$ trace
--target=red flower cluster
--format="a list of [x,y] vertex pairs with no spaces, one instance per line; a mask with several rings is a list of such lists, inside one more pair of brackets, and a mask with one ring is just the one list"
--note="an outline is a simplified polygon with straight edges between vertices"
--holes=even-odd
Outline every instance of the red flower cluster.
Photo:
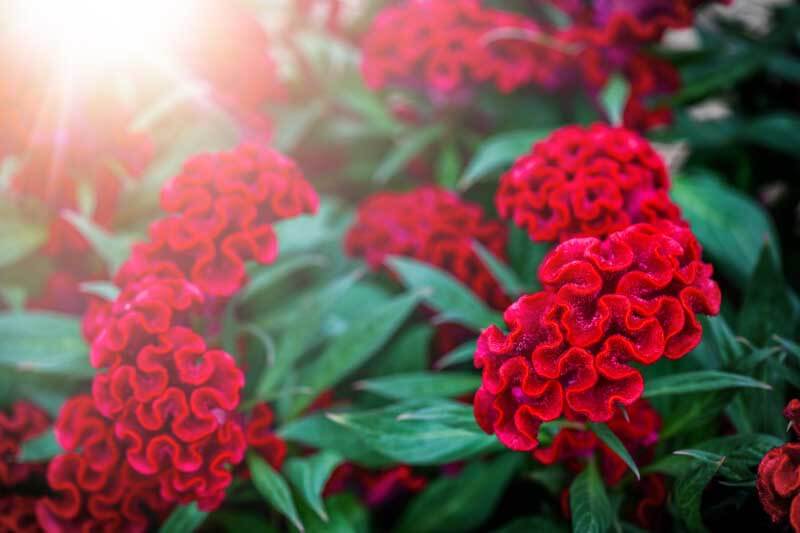
[[[624,462],[591,431],[564,428],[557,433],[548,447],[539,448],[533,451],[533,456],[542,463],[548,465],[558,462],[564,463],[571,471],[580,472],[585,466],[585,460],[597,450],[599,459],[599,467],[604,479],[608,485],[617,485],[629,470]],[[628,419],[621,412],[617,411],[607,423],[608,427],[617,436],[634,459],[637,465],[646,465],[652,461],[661,425],[661,419],[658,413],[646,400],[639,399],[627,409]],[[586,418],[566,409],[566,419],[580,422]]]
[[475,397],[475,419],[487,433],[495,433],[508,448],[530,451],[538,445],[537,434],[540,422],[556,419],[568,409],[594,422],[610,421],[616,405],[632,405],[641,395],[645,386],[641,375],[630,363],[652,364],[663,356],[677,360],[700,343],[702,328],[695,314],[718,314],[721,292],[711,277],[713,267],[701,261],[701,248],[688,228],[663,221],[657,225],[639,224],[610,235],[607,239],[587,238],[569,240],[556,247],[544,260],[538,272],[544,291],[522,297],[505,311],[504,318],[510,332],[506,335],[494,325],[486,329],[479,339],[475,359],[476,366],[483,369],[483,382]]
[[481,207],[464,201],[453,193],[436,187],[422,187],[406,193],[378,193],[365,200],[358,209],[357,220],[346,236],[345,247],[348,254],[363,257],[372,268],[380,267],[389,255],[407,256],[433,265],[449,272],[489,304],[501,308],[508,304],[508,298],[473,248],[473,241],[479,242],[498,257],[504,258],[507,238],[506,228],[500,223],[486,219]]
[[502,178],[495,199],[499,214],[527,231],[534,241],[563,241],[573,237],[595,236],[602,237],[640,222],[653,222],[663,219],[678,221],[681,213],[668,197],[670,182],[663,160],[646,140],[626,129],[597,124],[590,127],[568,126],[559,129],[546,139],[535,144],[530,153],[522,156]]
[[420,81],[436,95],[447,95],[483,82],[492,82],[501,92],[509,92],[534,80],[544,85],[552,84],[551,55],[563,55],[557,49],[539,45],[532,47],[526,42],[493,34],[493,30],[515,30],[520,32],[538,34],[540,30],[537,23],[522,16],[481,6],[480,0],[450,0],[446,2],[427,0],[407,0],[397,5],[385,8],[376,18],[363,43],[364,57],[361,70],[368,86],[377,90],[391,83],[416,86]]
[[[788,443],[768,452],[759,464],[756,483],[757,491],[763,508],[776,524],[788,518],[791,526],[795,532],[800,532],[800,485],[800,443]],[[790,425],[796,435],[800,435],[798,424],[800,417],[800,400],[792,399],[786,406],[784,410],[784,417],[790,421]]]
[[272,431],[274,415],[268,404],[263,403],[255,406],[245,427],[245,435],[248,447],[253,450],[272,466],[275,470],[280,470],[283,464],[287,451],[286,443]]
[[411,494],[419,492],[424,489],[427,484],[427,479],[414,473],[410,466],[404,465],[382,470],[372,470],[360,467],[352,463],[344,463],[335,469],[326,484],[323,493],[325,497],[347,490],[355,490],[367,505],[374,508],[379,507],[405,494]]
[[43,433],[49,427],[49,417],[42,409],[28,402],[18,401],[12,405],[9,413],[0,412],[0,488],[9,488],[25,481],[37,470],[38,465],[21,463],[17,461],[17,456],[21,448],[22,443]]
[[63,407],[56,424],[56,437],[66,453],[53,458],[48,469],[48,482],[54,494],[39,501],[36,511],[40,526],[47,531],[67,531],[146,532],[168,513],[172,505],[158,494],[159,478],[141,475],[125,461],[124,450],[114,434],[113,423],[98,412],[91,397],[83,395],[72,398]]
[[214,297],[230,297],[246,283],[245,261],[254,260],[265,265],[275,260],[278,253],[278,245],[272,224],[279,220],[317,211],[318,197],[293,161],[273,150],[254,143],[246,143],[228,152],[199,155],[188,161],[180,174],[164,187],[161,198],[162,208],[172,215],[152,223],[150,230],[150,241],[136,246],[131,257],[116,277],[117,284],[123,286],[140,278],[164,263],[176,265],[184,275],[204,293]]

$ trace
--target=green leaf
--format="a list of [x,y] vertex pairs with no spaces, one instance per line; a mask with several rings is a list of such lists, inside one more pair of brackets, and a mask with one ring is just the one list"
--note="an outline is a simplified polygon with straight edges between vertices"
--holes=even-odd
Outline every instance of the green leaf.
[[774,252],[768,243],[762,247],[760,257],[746,290],[738,321],[738,333],[746,338],[756,346],[765,346],[773,335],[787,336],[793,333],[796,320],[793,306],[789,296],[790,289],[785,282],[782,274],[774,259]]
[[438,373],[423,372],[411,374],[397,374],[384,377],[359,381],[354,386],[359,390],[368,391],[386,398],[399,400],[409,398],[419,399],[434,398],[451,398],[471,393],[478,389],[481,383],[480,375],[473,373],[443,372]]
[[520,280],[512,268],[504,263],[487,249],[479,241],[473,241],[473,248],[477,254],[504,290],[505,294],[513,298],[515,298],[526,292],[526,287],[524,282]]
[[36,437],[25,441],[21,445],[18,457],[19,461],[23,463],[31,463],[47,461],[59,454],[63,451],[56,439],[54,431],[51,429]]
[[724,456],[711,452],[695,449],[683,449],[674,451],[673,454],[676,455],[689,457],[698,461],[705,463],[709,463],[721,465],[726,460]]
[[639,471],[635,462],[628,451],[620,440],[606,424],[590,423],[589,427],[631,470],[638,480],[641,478]]
[[724,184],[708,173],[690,178],[676,179],[673,184],[672,194],[705,250],[712,258],[716,266],[733,282],[743,286],[755,268],[763,242],[768,241],[774,245],[777,243],[773,227],[764,210],[749,198]]
[[610,528],[613,517],[611,506],[595,462],[591,461],[587,467],[575,479],[569,488],[570,507],[572,518],[572,529],[574,533],[604,533]]
[[368,365],[364,372],[366,376],[375,377],[406,373],[421,372],[428,368],[429,355],[431,344],[435,331],[433,327],[427,324],[414,324],[398,334],[392,343],[384,350],[380,356],[373,359]]
[[327,418],[325,413],[316,413],[291,422],[279,429],[278,434],[287,441],[295,442],[310,447],[332,451],[350,460],[369,467],[377,468],[387,466],[390,460],[364,442],[360,435],[341,425]]
[[81,292],[101,298],[112,303],[117,298],[120,292],[119,288],[111,282],[105,281],[92,281],[90,282],[84,282],[80,284],[80,288]]
[[455,322],[474,330],[481,330],[493,323],[501,323],[501,317],[495,312],[490,309],[471,291],[448,273],[424,263],[409,258],[394,256],[387,259],[386,263],[393,272],[397,273],[406,286],[413,289],[423,291],[423,297],[426,303],[440,313],[439,322]]
[[323,522],[315,513],[309,512],[301,514],[308,533],[366,533],[370,532],[369,523],[369,515],[367,510],[362,504],[357,497],[349,493],[342,493],[331,496],[325,500],[325,504],[328,509],[329,520]]
[[789,55],[784,53],[774,53],[767,59],[767,69],[771,74],[782,77],[789,81],[796,83],[800,83],[800,61]]
[[306,394],[297,397],[291,412],[297,414],[310,404],[317,395],[336,384],[362,365],[383,346],[405,321],[421,300],[418,293],[412,293],[396,297],[380,307],[373,309],[360,320],[351,324],[342,334],[332,340],[319,356],[301,369],[299,382],[303,384]]
[[3,213],[2,231],[0,231],[0,267],[4,267],[12,264],[34,252],[43,245],[47,238],[48,233],[46,228],[30,221],[9,217],[9,213]]
[[493,530],[493,533],[528,533],[532,532],[541,533],[565,533],[569,530],[565,525],[545,516],[531,516],[516,519],[500,528]]
[[287,461],[283,469],[290,482],[311,508],[320,518],[327,522],[328,516],[322,501],[322,491],[333,470],[342,462],[342,456],[327,450],[323,450],[312,456],[301,458],[293,458]]
[[77,377],[92,377],[94,372],[89,363],[87,346],[81,335],[81,328],[79,320],[72,316],[43,312],[0,313],[0,367],[12,372],[39,374],[52,374]]
[[472,361],[476,350],[476,340],[472,340],[464,343],[446,354],[433,365],[439,369],[444,368],[458,364]]
[[254,486],[264,499],[270,503],[275,509],[288,518],[291,523],[301,531],[305,530],[299,518],[291,492],[287,483],[281,475],[277,472],[265,461],[251,452],[246,459],[250,470]]
[[329,262],[325,256],[313,254],[290,256],[266,267],[261,268],[252,276],[247,284],[236,296],[238,301],[245,305],[250,301],[256,299],[265,289],[285,281],[298,272],[313,267],[320,268],[326,266]]
[[477,530],[488,519],[499,502],[507,486],[523,459],[522,454],[506,453],[487,463],[474,462],[469,465],[456,477],[441,477],[435,480],[409,504],[396,529],[397,533],[432,533],[446,531],[460,531]]
[[646,384],[643,397],[648,398],[670,395],[679,395],[700,392],[705,392],[736,388],[754,388],[766,390],[770,390],[772,386],[746,376],[715,370],[703,370],[662,376],[649,380]]
[[[254,398],[258,400],[270,399],[292,369],[297,361],[313,343],[317,341],[317,335],[324,317],[337,300],[341,298],[354,284],[362,274],[359,270],[334,281],[318,290],[314,291],[295,301],[292,311],[284,322],[278,325],[284,332],[277,343],[275,364],[265,369],[255,389]],[[275,325],[275,321],[267,319],[265,325]]]
[[437,182],[444,187],[450,189],[454,188],[458,181],[462,163],[457,144],[453,141],[449,141],[444,146],[439,153],[436,165],[436,172]]
[[203,523],[207,517],[208,513],[199,510],[196,503],[178,506],[172,512],[168,518],[159,529],[160,533],[189,533],[198,529]]
[[600,101],[611,125],[621,125],[623,121],[623,115],[630,91],[630,86],[624,77],[618,74],[614,74],[610,78],[600,94]]
[[489,174],[502,170],[509,166],[521,156],[530,150],[532,145],[548,135],[551,130],[543,129],[535,130],[521,130],[502,133],[488,138],[478,147],[475,154],[466,169],[458,185],[459,190],[466,190]]
[[132,246],[137,239],[133,236],[122,234],[111,234],[97,225],[91,220],[85,216],[72,211],[65,211],[61,214],[91,244],[92,248],[105,263],[110,273],[114,274],[128,257]]
[[718,462],[700,462],[693,468],[688,469],[676,482],[674,487],[675,503],[680,516],[684,521],[690,532],[701,532],[706,530],[702,523],[701,508],[702,495],[705,488],[717,472],[726,458],[722,457]]
[[518,278],[528,289],[529,293],[536,292],[540,287],[537,277],[537,273],[539,266],[551,247],[551,243],[533,242],[525,231],[514,224],[509,222],[509,230],[508,251],[509,261]]
[[362,443],[374,451],[398,462],[415,465],[439,465],[468,458],[499,447],[496,438],[485,434],[476,424],[471,406],[443,400],[428,400],[418,402],[410,401],[367,411],[343,413],[327,413],[329,419],[353,432]]
[[281,110],[276,117],[281,127],[276,129],[272,143],[277,148],[284,153],[292,152],[309,132],[314,124],[322,118],[326,111],[326,103],[321,99],[315,99],[302,105],[301,107],[289,110]]
[[335,242],[340,239],[346,229],[350,224],[352,214],[344,209],[334,201],[328,198],[323,198],[318,212],[314,215],[304,215],[285,220],[278,221],[274,225],[280,248],[280,254],[284,256],[291,254],[305,252],[317,253],[321,245],[330,242]]
[[746,140],[759,145],[785,154],[794,157],[798,157],[797,147],[800,146],[800,115],[793,114],[788,112],[783,112],[763,116],[751,121],[739,131],[739,135]]
[[445,129],[442,125],[438,124],[418,129],[411,130],[411,133],[402,138],[395,146],[384,158],[379,165],[372,177],[373,181],[380,183],[386,183],[401,171],[414,158],[420,154],[444,134]]

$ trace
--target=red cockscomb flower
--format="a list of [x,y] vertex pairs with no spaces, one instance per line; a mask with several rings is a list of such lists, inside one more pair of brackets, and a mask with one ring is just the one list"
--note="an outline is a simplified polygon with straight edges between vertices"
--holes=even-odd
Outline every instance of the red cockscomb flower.
[[[599,467],[605,481],[608,485],[617,485],[629,470],[624,462],[591,431],[564,428],[557,433],[548,447],[542,447],[533,451],[534,458],[547,465],[559,462],[565,463],[567,467],[576,472],[585,468],[585,460],[597,451],[599,455]],[[607,423],[612,432],[618,437],[638,465],[646,465],[652,460],[661,424],[661,419],[657,412],[646,400],[640,399],[628,408],[628,420],[620,410],[616,412]],[[579,421],[584,418],[568,410],[565,418]]]
[[775,524],[788,518],[791,525],[795,532],[800,532],[800,477],[800,443],[789,443],[773,449],[767,453],[759,464],[756,485],[757,491],[763,507]]
[[251,448],[275,469],[280,470],[286,456],[287,449],[286,444],[281,438],[277,436],[273,430],[273,423],[274,419],[273,412],[267,404],[263,403],[255,406],[245,426],[245,434],[248,447]]
[[108,371],[97,375],[93,383],[93,394],[99,411],[114,421],[116,435],[125,447],[128,462],[138,473],[159,478],[162,497],[167,501],[185,503],[196,500],[202,509],[212,509],[219,505],[232,476],[227,466],[242,461],[246,446],[243,430],[233,416],[245,378],[231,356],[219,350],[208,350],[202,337],[183,327],[172,327],[164,333],[152,336],[134,357],[126,356],[112,363]]
[[150,241],[135,246],[131,257],[116,276],[116,283],[121,286],[139,278],[154,267],[165,262],[177,265],[187,278],[205,294],[218,297],[229,297],[246,283],[245,261],[254,260],[264,264],[274,261],[278,252],[278,245],[272,224],[279,220],[316,212],[318,205],[317,193],[305,180],[294,162],[274,150],[251,143],[246,143],[230,151],[196,156],[185,164],[182,172],[164,187],[161,198],[162,208],[172,215],[155,222],[150,228]]
[[37,520],[35,511],[38,499],[36,497],[17,495],[6,496],[0,497],[0,532],[5,533],[37,533],[43,531]]
[[483,382],[475,397],[475,419],[487,433],[495,433],[505,445],[518,451],[536,448],[539,424],[560,417],[567,407],[591,421],[610,421],[616,404],[630,405],[640,397],[644,388],[642,376],[630,363],[652,364],[663,356],[677,360],[699,344],[703,330],[695,314],[718,314],[721,291],[711,278],[712,266],[702,262],[700,246],[688,228],[663,221],[656,226],[640,223],[601,240],[594,238],[573,239],[560,244],[544,260],[538,272],[544,291],[523,297],[506,309],[504,317],[509,330],[507,335],[494,325],[486,329],[479,339],[475,359],[476,366],[483,369]]
[[388,255],[407,256],[436,266],[450,273],[492,306],[501,307],[508,303],[507,297],[473,248],[473,240],[481,243],[495,255],[504,259],[507,236],[506,228],[502,224],[487,219],[480,206],[461,200],[455,193],[435,187],[422,187],[406,193],[378,193],[365,200],[359,207],[357,219],[345,237],[345,249],[349,255],[363,257],[372,268],[380,267]]
[[323,493],[326,497],[347,490],[354,490],[364,501],[367,505],[373,508],[379,507],[400,496],[416,493],[424,489],[427,483],[426,478],[415,474],[410,466],[402,465],[387,469],[367,469],[351,463],[343,463],[334,470],[326,484]]
[[796,435],[800,436],[800,399],[793,399],[785,406],[783,413],[784,417],[790,422],[790,425]]
[[653,222],[660,219],[679,220],[680,211],[670,200],[667,193],[670,181],[663,161],[646,140],[631,131],[599,124],[588,127],[569,126],[559,129],[548,138],[534,145],[530,153],[522,156],[502,178],[495,199],[499,214],[527,231],[534,241],[562,241],[573,237],[604,236],[638,222]]
[[27,464],[18,462],[16,458],[24,442],[37,436],[44,432],[49,425],[49,418],[46,412],[32,403],[24,401],[16,401],[7,412],[0,411],[0,488],[9,488],[24,481],[37,469],[37,465]]
[[72,398],[63,406],[56,424],[56,438],[67,452],[54,458],[48,467],[48,482],[54,495],[39,500],[36,511],[39,523],[46,531],[61,532],[79,531],[134,532],[147,531],[166,515],[171,505],[158,494],[159,478],[139,475],[124,459],[124,451],[114,435],[113,424],[97,412],[91,396],[83,395]]
[[535,22],[517,14],[482,7],[479,0],[453,0],[446,2],[426,0],[408,0],[397,5],[385,8],[376,18],[364,41],[364,56],[362,72],[368,86],[378,90],[390,83],[412,86],[422,85],[430,89],[434,95],[449,95],[483,82],[492,82],[501,92],[508,92],[535,79],[545,86],[553,75],[551,65],[554,61],[550,56],[560,54],[557,49],[492,35],[493,30],[511,29],[536,34],[541,31]]

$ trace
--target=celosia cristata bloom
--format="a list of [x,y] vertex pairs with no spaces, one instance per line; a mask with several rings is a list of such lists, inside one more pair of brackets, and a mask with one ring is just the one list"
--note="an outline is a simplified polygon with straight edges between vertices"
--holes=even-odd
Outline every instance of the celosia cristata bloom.
[[319,198],[293,161],[274,150],[254,143],[245,143],[229,151],[195,156],[186,163],[181,173],[162,189],[161,205],[170,215],[151,224],[149,241],[135,246],[131,257],[116,276],[116,283],[121,286],[138,279],[157,265],[167,263],[177,265],[187,278],[205,294],[214,297],[230,297],[246,283],[245,261],[253,260],[265,265],[274,261],[279,250],[273,225],[276,221],[316,212]]
[[255,405],[245,426],[245,435],[248,447],[252,449],[275,469],[280,470],[283,464],[287,451],[286,443],[276,435],[273,429],[274,416],[272,411],[266,403]]
[[495,199],[499,214],[527,231],[532,239],[538,241],[562,241],[573,237],[604,236],[638,222],[652,222],[662,219],[679,220],[680,210],[670,201],[667,192],[671,183],[663,160],[644,138],[626,129],[596,124],[590,127],[568,126],[559,129],[546,139],[535,144],[530,152],[518,159],[511,169],[503,175]]
[[86,394],[69,399],[63,407],[56,423],[56,436],[59,443],[67,452],[52,459],[48,469],[48,482],[53,494],[38,501],[36,512],[41,527],[48,531],[67,531],[144,532],[149,530],[165,517],[172,505],[159,495],[159,478],[138,474],[125,460],[123,447],[114,434],[113,423],[97,412],[92,398]]
[[0,411],[0,487],[10,488],[17,484],[26,480],[36,469],[36,465],[21,463],[16,459],[23,443],[28,440],[37,437],[49,427],[49,417],[42,409],[26,401],[16,401],[7,412]]
[[487,433],[495,433],[508,448],[530,451],[538,445],[537,434],[541,422],[559,418],[567,408],[593,422],[610,421],[617,405],[632,405],[641,395],[645,386],[639,370],[629,364],[652,364],[664,356],[672,360],[682,357],[699,344],[703,330],[695,314],[718,314],[721,292],[711,277],[713,268],[701,260],[701,248],[688,228],[663,221],[657,225],[637,224],[601,240],[594,238],[571,239],[556,247],[542,262],[538,275],[544,291],[522,297],[509,307],[503,316],[509,331],[508,335],[492,324],[479,338],[474,364],[483,370],[483,380],[474,400],[476,420]]
[[498,257],[505,258],[507,230],[501,223],[487,219],[481,207],[463,200],[450,191],[435,187],[422,187],[405,193],[383,192],[367,198],[359,207],[356,221],[347,234],[345,240],[345,249],[349,255],[363,257],[372,268],[380,267],[389,255],[406,256],[433,265],[450,273],[489,304],[498,307],[507,305],[508,299],[495,279],[474,250],[474,240],[480,243]]
[[780,447],[770,450],[759,463],[756,485],[761,504],[774,523],[778,523],[788,519],[791,526],[795,532],[800,532],[800,476],[800,443],[789,443]]
[[343,463],[334,470],[324,488],[323,495],[327,496],[348,490],[353,490],[360,496],[367,505],[373,508],[379,507],[405,495],[417,493],[425,488],[427,481],[425,477],[415,474],[411,467],[407,465],[402,465],[387,469],[369,469],[358,466],[352,463]]
[[384,8],[375,19],[363,43],[364,57],[362,65],[362,73],[368,86],[374,89],[380,89],[391,83],[414,87],[421,84],[436,94],[449,94],[485,82],[493,83],[500,91],[507,92],[534,80],[544,85],[550,84],[552,56],[561,54],[558,49],[529,43],[518,39],[493,38],[492,30],[515,30],[537,34],[540,30],[536,22],[516,14],[483,7],[479,0],[408,0],[397,5]]
[[[596,451],[598,453],[600,470],[606,483],[610,485],[615,485],[620,482],[629,470],[627,465],[590,430],[583,430],[563,428],[555,436],[549,446],[539,448],[533,451],[533,456],[544,464],[565,463],[567,467],[576,472],[584,469],[586,460]],[[659,435],[661,419],[658,413],[646,400],[640,399],[627,409],[628,419],[618,410],[606,424],[620,440],[639,466],[646,465],[652,461]],[[568,410],[565,415],[568,420],[581,421],[582,417]]]

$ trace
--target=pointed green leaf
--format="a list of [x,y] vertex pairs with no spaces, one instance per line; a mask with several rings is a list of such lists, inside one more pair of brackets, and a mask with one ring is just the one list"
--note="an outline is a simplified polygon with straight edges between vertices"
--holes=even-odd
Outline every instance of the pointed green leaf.
[[10,265],[32,253],[44,244],[47,238],[47,229],[43,226],[38,225],[32,222],[14,218],[8,218],[8,213],[3,213],[4,218],[0,232],[0,267]]
[[476,350],[476,340],[472,340],[464,343],[446,354],[435,363],[435,367],[440,369],[459,364],[472,361]]
[[414,158],[419,155],[442,136],[445,130],[443,126],[438,124],[419,129],[415,129],[401,139],[396,145],[383,159],[376,170],[373,176],[373,181],[380,183],[386,183],[396,175]]
[[80,284],[81,292],[101,298],[112,303],[117,298],[120,292],[119,288],[111,282],[105,281],[95,281],[91,282],[84,282]]
[[282,476],[265,461],[251,452],[246,459],[250,470],[254,486],[264,499],[283,515],[287,517],[292,524],[301,531],[305,531],[299,517],[289,486]]
[[481,384],[481,379],[480,375],[473,373],[445,372],[438,373],[426,372],[408,374],[398,374],[360,381],[355,384],[356,389],[367,391],[387,398],[400,400],[410,398],[418,399],[431,398],[452,398],[475,392]]
[[502,133],[489,138],[481,144],[464,172],[458,185],[459,190],[466,190],[485,177],[492,173],[500,171],[511,165],[518,158],[530,150],[532,145],[549,134],[551,130],[540,129],[536,130],[521,130]]
[[389,268],[400,276],[406,286],[410,288],[422,291],[425,302],[440,313],[440,321],[455,322],[475,330],[481,330],[493,323],[501,323],[501,316],[490,309],[471,291],[448,273],[424,263],[409,258],[393,256],[386,261]]
[[540,287],[537,277],[538,267],[553,244],[549,243],[532,241],[526,231],[509,222],[508,256],[510,264],[516,273],[517,277],[526,288],[528,293],[536,292]]
[[735,388],[753,388],[767,390],[771,389],[770,385],[753,379],[747,376],[712,370],[681,373],[658,377],[647,381],[643,397],[650,398],[668,395],[679,395],[691,393],[714,391]]
[[340,413],[327,413],[329,419],[353,432],[363,444],[381,454],[398,462],[415,465],[437,465],[464,459],[498,448],[498,442],[495,437],[486,434],[477,426],[471,406],[443,400],[427,400],[418,402],[405,402],[387,407],[358,412]]
[[369,533],[369,513],[359,499],[351,493],[346,492],[331,496],[324,501],[328,511],[329,517],[327,521],[323,521],[313,512],[308,511],[301,514],[307,533]]
[[289,481],[317,515],[325,521],[329,520],[322,499],[322,491],[332,472],[342,461],[342,457],[330,451],[324,450],[312,456],[301,458],[293,458],[286,462],[284,470]]
[[722,456],[718,462],[699,462],[693,468],[689,468],[676,482],[674,487],[675,503],[680,516],[686,524],[690,532],[702,532],[707,530],[702,523],[701,508],[702,495],[705,488],[712,479],[726,459]]
[[474,250],[504,290],[505,294],[513,298],[515,298],[526,292],[526,287],[524,282],[520,280],[512,268],[504,263],[487,249],[479,241],[474,241],[473,246]]
[[31,463],[47,461],[59,454],[63,451],[56,439],[54,431],[51,429],[34,438],[22,442],[20,452],[19,450],[18,458],[21,463]]
[[306,394],[297,397],[291,412],[297,414],[310,404],[321,392],[335,385],[363,364],[383,346],[405,321],[421,300],[418,293],[412,293],[396,297],[377,309],[373,309],[360,320],[350,324],[347,330],[332,340],[319,356],[301,369],[299,381],[304,387]]
[[112,274],[116,272],[129,255],[133,243],[137,240],[135,236],[120,234],[110,234],[85,216],[72,211],[66,211],[62,214],[66,220],[72,224],[91,245],[93,250],[101,257]]
[[199,510],[195,502],[190,504],[178,506],[172,512],[168,518],[159,529],[160,533],[190,533],[198,529],[203,523],[207,517],[208,513]]
[[624,77],[618,74],[614,74],[609,79],[606,85],[601,92],[600,99],[604,110],[609,121],[613,125],[622,125],[625,106],[627,102],[630,91],[630,86]]
[[499,502],[507,486],[523,459],[522,454],[506,453],[487,463],[473,462],[455,477],[441,477],[435,480],[409,504],[396,529],[397,533],[431,533],[447,531],[460,531],[477,530],[490,516]]
[[37,374],[51,374],[78,377],[90,377],[95,374],[89,363],[88,348],[82,336],[80,321],[72,316],[46,312],[0,313],[0,367],[13,372]]
[[641,478],[638,468],[630,454],[621,441],[606,424],[594,423],[588,425],[589,427],[631,470],[638,480]]
[[247,304],[249,301],[257,298],[263,290],[274,285],[279,284],[302,270],[315,267],[323,267],[328,264],[328,260],[325,256],[313,254],[304,254],[280,259],[275,263],[265,267],[260,268],[256,273],[251,276],[250,280],[247,284],[236,296],[237,300],[243,304]]
[[572,483],[569,490],[570,504],[570,509],[572,517],[572,529],[574,533],[605,533],[610,528],[613,518],[613,512],[595,461],[591,461],[587,467],[578,475]]

